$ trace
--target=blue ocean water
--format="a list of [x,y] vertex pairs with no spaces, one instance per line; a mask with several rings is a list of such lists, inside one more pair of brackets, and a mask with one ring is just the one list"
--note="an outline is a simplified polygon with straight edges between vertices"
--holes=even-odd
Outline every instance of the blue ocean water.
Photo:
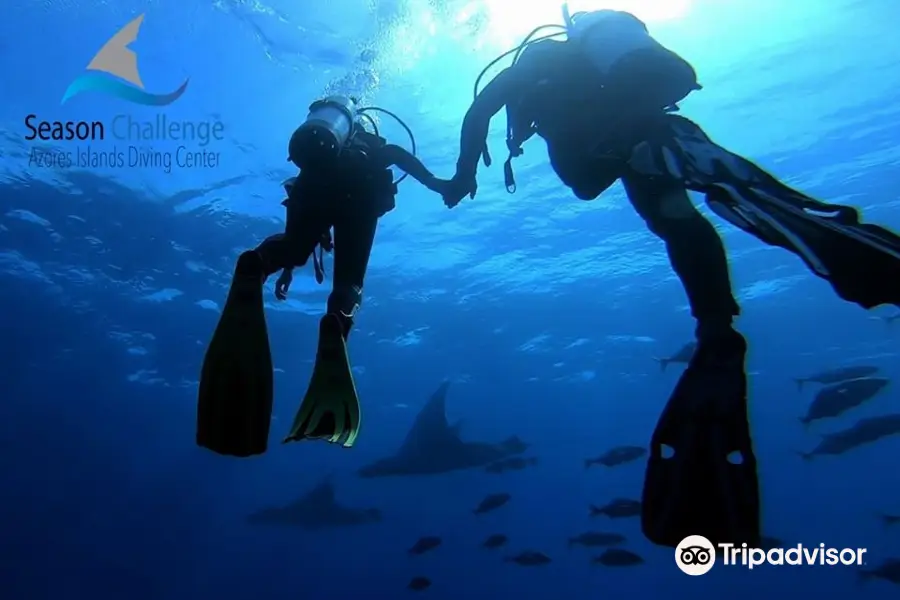
[[[593,202],[579,202],[557,182],[536,139],[516,165],[520,191],[506,195],[499,166],[481,170],[479,194],[451,211],[414,181],[403,182],[396,209],[382,220],[367,281],[366,298],[350,347],[365,416],[359,443],[349,451],[322,443],[277,445],[263,458],[231,461],[196,448],[193,432],[198,371],[238,254],[282,227],[281,180],[293,174],[285,160],[287,141],[312,100],[327,92],[353,93],[399,114],[414,129],[421,159],[441,177],[453,174],[460,124],[480,68],[539,24],[560,21],[556,1],[338,0],[327,3],[238,0],[9,2],[0,21],[2,172],[0,182],[0,291],[3,364],[0,385],[0,597],[11,600],[59,597],[104,600],[403,598],[411,576],[428,576],[430,598],[699,597],[755,598],[763,594],[874,598],[897,595],[890,582],[865,581],[848,567],[717,568],[704,577],[689,578],[676,569],[671,551],[643,540],[636,519],[604,524],[588,517],[587,504],[640,495],[642,461],[614,469],[584,470],[583,460],[619,444],[645,444],[680,370],[654,362],[690,339],[694,325],[661,243],[646,230],[617,187]],[[715,139],[814,196],[861,206],[870,221],[899,228],[896,167],[900,159],[900,51],[895,32],[900,6],[886,0],[624,0],[606,3],[583,0],[572,9],[606,7],[630,9],[647,21],[655,37],[693,62],[705,87],[681,107]],[[819,435],[869,416],[899,411],[895,388],[844,417],[804,429],[798,422],[813,392],[798,393],[792,379],[826,367],[866,363],[896,377],[898,333],[880,319],[891,310],[865,311],[841,301],[796,258],[715,220],[726,241],[744,313],[738,324],[751,343],[752,420],[762,483],[765,533],[795,544],[867,548],[868,567],[900,553],[900,528],[884,529],[877,513],[900,511],[899,438],[806,463],[796,453],[814,446]],[[499,440],[516,433],[540,463],[523,471],[493,475],[478,469],[420,478],[359,479],[359,466],[395,451],[425,400],[443,379],[451,379],[448,411],[466,439]],[[49,165],[35,154],[176,151],[179,140],[27,141],[29,114],[46,121],[133,119],[222,124],[224,134],[203,147],[219,157],[212,167]],[[316,286],[310,269],[297,274],[288,302],[277,303],[268,284],[268,320],[276,371],[275,438],[285,433],[310,375],[316,323],[330,286]],[[146,90],[164,94],[191,80],[183,97],[165,108],[139,106],[94,94],[59,101],[108,38],[141,13],[146,14],[135,49]],[[380,508],[382,523],[313,532],[249,526],[244,518],[257,509],[291,502],[330,476],[342,505]],[[625,569],[591,566],[591,551],[567,548],[567,538],[597,528],[621,532],[647,564]],[[501,559],[523,549],[542,550],[554,562],[529,570]],[[511,493],[510,505],[476,519],[470,511],[487,493]],[[412,558],[405,551],[422,535],[442,535],[442,547]],[[510,546],[494,554],[478,547],[486,534],[507,533]],[[501,115],[490,138],[494,157],[505,157]],[[382,129],[393,140],[405,144],[403,131],[386,120]]]

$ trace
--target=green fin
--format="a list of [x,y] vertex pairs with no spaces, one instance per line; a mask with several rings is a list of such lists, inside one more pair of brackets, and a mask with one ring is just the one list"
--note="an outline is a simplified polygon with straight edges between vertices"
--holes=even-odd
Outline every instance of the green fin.
[[196,442],[200,446],[222,455],[244,457],[263,454],[267,448],[273,401],[273,369],[266,324],[263,297],[263,272],[261,259],[255,251],[247,251],[239,257],[228,296],[202,365],[198,396]]
[[348,448],[353,446],[358,436],[360,424],[360,406],[340,322],[334,315],[326,315],[320,320],[318,351],[309,387],[293,422],[292,428],[283,443],[308,439],[322,439],[332,443],[339,443]]

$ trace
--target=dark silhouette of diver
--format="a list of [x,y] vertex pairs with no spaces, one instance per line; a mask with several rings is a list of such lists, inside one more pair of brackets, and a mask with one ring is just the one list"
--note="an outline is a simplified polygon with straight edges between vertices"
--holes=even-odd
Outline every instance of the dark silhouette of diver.
[[[629,13],[607,10],[570,15],[564,5],[565,26],[540,26],[519,47],[498,58],[514,53],[513,65],[500,72],[479,94],[476,80],[475,99],[464,118],[457,170],[443,195],[448,208],[475,194],[478,158],[491,165],[486,143],[490,119],[506,106],[509,158],[503,168],[508,192],[516,191],[511,160],[522,152],[520,144],[536,134],[545,140],[552,168],[580,200],[593,200],[620,179],[630,202],[652,232],[664,241],[672,267],[684,285],[696,323],[697,350],[669,400],[653,433],[643,494],[642,524],[645,535],[656,544],[675,546],[688,535],[701,534],[714,542],[760,543],[758,480],[747,415],[745,361],[746,341],[731,325],[740,308],[732,293],[727,256],[717,231],[693,206],[686,190],[703,193],[709,206],[722,217],[766,243],[784,248],[800,256],[816,274],[828,280],[841,297],[867,308],[883,304],[900,304],[900,238],[884,228],[860,223],[856,208],[822,203],[784,185],[756,165],[714,144],[694,122],[674,114],[680,101],[700,88],[693,66],[652,39],[644,23]],[[541,29],[558,27],[565,31],[537,37]]]
[[273,371],[264,312],[263,284],[270,275],[283,270],[276,284],[276,296],[283,301],[290,285],[292,269],[313,259],[317,281],[323,282],[322,252],[334,250],[333,287],[320,323],[317,355],[310,384],[285,442],[306,439],[321,439],[351,447],[357,437],[360,419],[359,403],[345,344],[362,299],[363,284],[379,218],[394,208],[397,186],[390,167],[395,166],[438,193],[443,182],[435,178],[412,153],[381,138],[369,113],[378,110],[396,118],[411,136],[409,129],[392,113],[376,107],[359,108],[354,99],[336,95],[313,103],[305,123],[294,132],[289,145],[289,158],[300,170],[299,175],[285,182],[287,218],[284,232],[267,238],[257,248],[243,252],[238,259],[227,301],[205,356],[199,388],[196,443],[219,454],[243,457],[265,453],[267,447],[273,397]]

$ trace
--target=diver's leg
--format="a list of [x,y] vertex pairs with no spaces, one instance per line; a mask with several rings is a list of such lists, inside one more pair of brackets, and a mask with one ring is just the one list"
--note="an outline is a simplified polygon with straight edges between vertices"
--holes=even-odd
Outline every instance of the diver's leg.
[[714,543],[759,544],[759,497],[758,482],[747,412],[747,387],[744,366],[746,341],[731,325],[739,309],[731,290],[727,258],[721,240],[712,225],[696,210],[683,187],[675,179],[626,177],[624,183],[630,200],[653,232],[664,240],[674,269],[684,284],[697,324],[698,348],[667,403],[654,430],[642,497],[642,530],[652,542],[673,547],[689,535],[702,535]]
[[328,313],[337,316],[341,322],[345,340],[347,338],[352,327],[354,317],[361,304],[363,285],[374,241],[378,218],[367,215],[360,215],[339,221],[335,226],[335,237],[333,290],[328,299]]
[[710,222],[697,211],[683,186],[675,180],[661,177],[654,178],[631,174],[622,177],[629,200],[652,232],[664,241],[671,264],[682,283],[687,294],[692,314],[697,321],[697,337],[699,341],[732,333],[732,321],[739,313],[739,307],[733,295],[727,257],[722,240]]
[[288,206],[284,233],[271,236],[250,252],[254,252],[259,256],[263,273],[263,279],[282,269],[305,265],[319,242],[323,233],[328,230],[330,224],[318,205],[311,203],[305,204],[300,202]]
[[362,290],[377,224],[377,216],[351,215],[336,220],[334,227],[334,254],[333,289],[327,301],[327,312],[320,322],[317,355],[310,384],[285,442],[307,439],[322,439],[349,447],[355,443],[360,427],[360,405],[345,343],[353,324],[353,320],[362,300]]

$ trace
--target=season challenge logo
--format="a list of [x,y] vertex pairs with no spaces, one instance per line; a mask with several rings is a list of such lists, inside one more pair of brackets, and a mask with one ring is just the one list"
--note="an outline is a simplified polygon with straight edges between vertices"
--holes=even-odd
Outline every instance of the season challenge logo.
[[32,113],[25,118],[26,140],[54,144],[52,148],[34,145],[29,152],[29,166],[36,168],[89,168],[93,169],[148,168],[170,173],[175,169],[210,169],[218,167],[221,161],[220,152],[214,149],[214,143],[224,139],[224,125],[219,121],[174,121],[160,113],[150,120],[139,120],[127,114],[118,115],[107,121],[43,121]]
[[[161,113],[149,120],[141,120],[129,114],[121,114],[102,121],[65,121],[41,119],[31,113],[25,118],[26,140],[34,143],[29,153],[29,165],[33,167],[68,168],[154,168],[169,174],[175,168],[193,169],[218,167],[221,157],[210,145],[223,139],[224,127],[219,121],[175,121]],[[72,99],[89,93],[104,95],[135,105],[158,108],[170,105],[181,97],[187,89],[188,80],[184,79],[178,87],[166,93],[153,93],[146,89],[138,67],[137,53],[129,46],[137,41],[144,18],[142,13],[129,22],[111,37],[92,58],[85,70],[70,83],[62,97],[60,104],[67,104]]]

